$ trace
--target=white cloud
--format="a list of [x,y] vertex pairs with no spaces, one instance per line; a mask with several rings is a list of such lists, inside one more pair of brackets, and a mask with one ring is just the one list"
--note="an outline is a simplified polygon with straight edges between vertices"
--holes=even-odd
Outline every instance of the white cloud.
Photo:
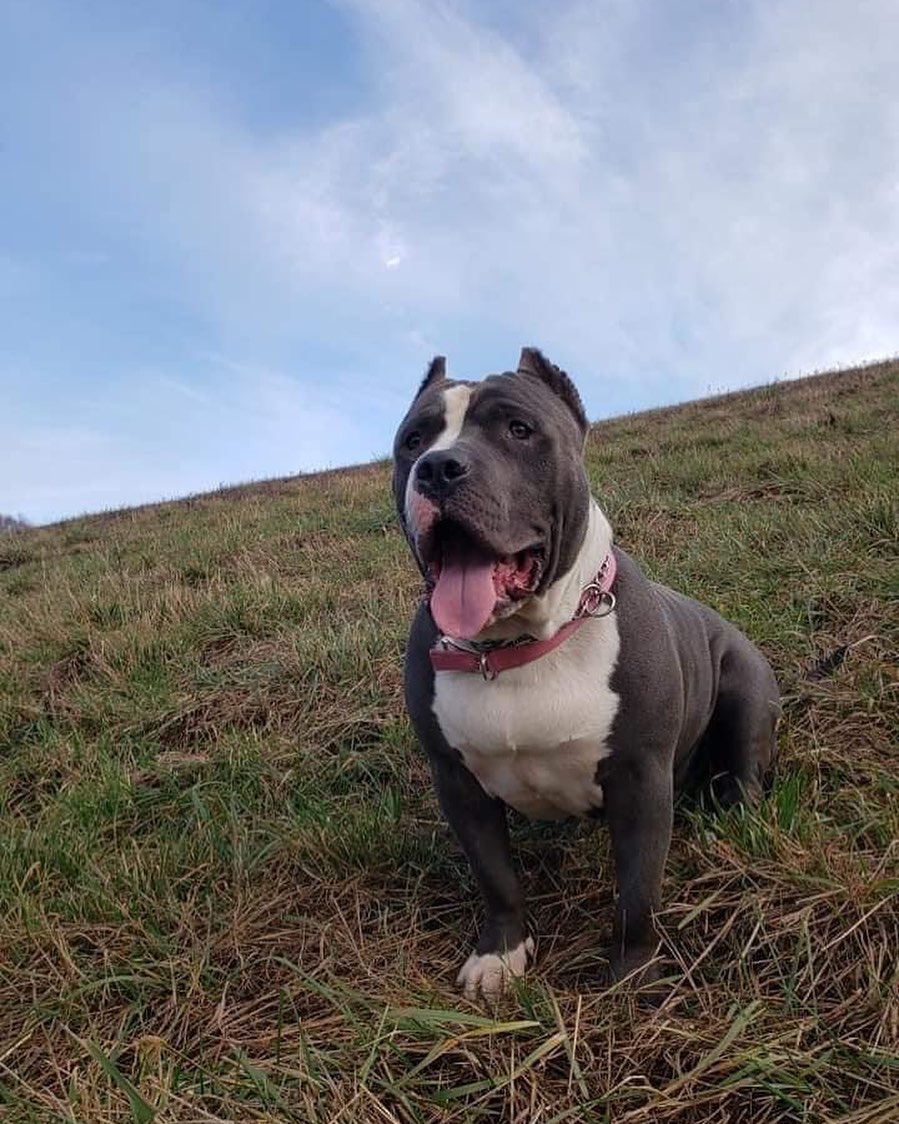
[[394,0],[353,4],[382,75],[385,104],[377,120],[360,121],[332,185],[349,213],[365,214],[365,202],[340,193],[340,184],[364,179],[366,147],[376,135],[386,153],[376,166],[373,214],[399,228],[416,261],[403,272],[409,309],[427,331],[442,320],[451,336],[472,321],[489,334],[541,341],[586,375],[591,406],[603,409],[603,371],[626,374],[628,385],[615,391],[617,406],[670,398],[896,350],[899,315],[899,75],[892,50],[899,39],[899,10],[887,0],[852,6],[831,2],[759,3],[688,30],[673,48],[665,33],[653,41],[660,10],[649,3],[562,4],[529,23],[530,58],[478,21],[479,9]]
[[[525,5],[510,32],[486,26],[478,6],[417,0],[355,0],[346,4],[368,54],[378,97],[370,112],[314,132],[304,129],[260,140],[186,89],[138,76],[138,96],[113,108],[100,82],[89,106],[104,153],[113,145],[134,206],[191,288],[189,298],[213,314],[225,346],[242,346],[261,332],[310,341],[317,331],[358,331],[361,352],[370,343],[396,348],[414,332],[453,342],[494,338],[543,343],[582,373],[624,372],[645,402],[666,386],[670,397],[839,359],[895,347],[899,160],[899,79],[891,48],[899,36],[896,9],[888,0],[847,7],[836,0],[759,3],[684,27],[656,28],[662,16],[654,3],[576,2],[554,6],[552,16]],[[482,355],[486,367],[503,362],[504,356]]]

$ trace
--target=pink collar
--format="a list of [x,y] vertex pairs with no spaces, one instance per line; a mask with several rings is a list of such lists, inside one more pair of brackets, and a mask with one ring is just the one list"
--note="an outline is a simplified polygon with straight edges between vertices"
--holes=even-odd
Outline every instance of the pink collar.
[[494,679],[500,672],[525,665],[544,656],[559,646],[590,618],[605,616],[615,608],[616,599],[611,589],[616,577],[617,565],[614,553],[610,550],[593,580],[584,587],[574,618],[560,628],[552,637],[543,640],[525,639],[480,649],[465,647],[465,643],[442,635],[429,653],[433,668],[438,671],[480,672],[486,681]]

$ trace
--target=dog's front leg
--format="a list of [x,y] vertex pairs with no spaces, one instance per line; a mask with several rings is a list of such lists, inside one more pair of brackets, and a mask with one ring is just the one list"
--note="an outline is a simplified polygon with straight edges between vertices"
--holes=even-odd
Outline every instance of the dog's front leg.
[[454,752],[432,755],[431,765],[441,809],[467,857],[481,889],[486,909],[485,921],[475,949],[461,969],[457,981],[470,999],[480,995],[493,1000],[505,989],[510,979],[523,975],[533,948],[533,941],[526,935],[524,919],[524,900],[511,858],[505,804],[487,794]]
[[[616,762],[610,758],[603,782],[604,804],[611,840],[618,892],[615,914],[611,968],[614,979],[620,979],[643,967],[655,956],[659,944],[653,916],[660,906],[663,875],[671,839],[673,819],[673,783],[670,769],[660,757],[648,755],[636,762]],[[640,983],[651,983],[659,977],[658,966],[653,964],[645,968],[635,979]]]

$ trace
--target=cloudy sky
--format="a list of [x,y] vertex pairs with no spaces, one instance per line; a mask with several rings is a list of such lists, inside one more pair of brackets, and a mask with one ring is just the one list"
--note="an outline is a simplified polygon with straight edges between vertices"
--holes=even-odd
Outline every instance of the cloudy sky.
[[40,520],[381,456],[430,355],[447,353],[451,373],[468,377],[510,367],[523,343],[539,345],[577,378],[593,418],[899,351],[899,3],[888,0],[326,0],[79,0],[0,0],[0,510]]

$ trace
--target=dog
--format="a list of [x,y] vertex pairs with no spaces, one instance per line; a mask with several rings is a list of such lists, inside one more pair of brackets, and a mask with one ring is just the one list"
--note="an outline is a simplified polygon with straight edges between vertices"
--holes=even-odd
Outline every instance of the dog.
[[648,579],[613,539],[609,522],[590,492],[583,460],[589,426],[581,399],[571,379],[534,348],[524,348],[516,371],[490,375],[479,381],[450,379],[442,356],[433,359],[395,438],[393,486],[399,519],[427,586],[410,630],[404,663],[407,711],[430,764],[439,804],[471,867],[483,896],[485,916],[480,936],[456,980],[469,998],[495,999],[524,970],[535,952],[507,837],[507,806],[534,820],[599,815],[609,826],[617,889],[609,967],[613,978],[657,982],[659,937],[655,926],[677,795],[712,780],[718,803],[757,802],[774,753],[780,694],[769,662],[745,636],[711,609]]

